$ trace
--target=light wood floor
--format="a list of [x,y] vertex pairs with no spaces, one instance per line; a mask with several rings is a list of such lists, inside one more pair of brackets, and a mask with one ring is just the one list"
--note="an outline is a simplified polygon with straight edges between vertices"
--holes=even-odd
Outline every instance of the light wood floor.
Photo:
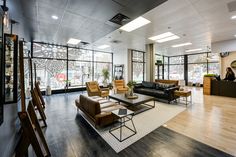
[[192,91],[193,101],[193,105],[189,106],[185,111],[178,115],[173,119],[166,123],[166,127],[181,134],[185,135],[206,144],[228,153],[232,155],[236,156],[236,98],[232,98],[216,96],[204,96],[203,93],[202,88],[189,87],[188,89]]

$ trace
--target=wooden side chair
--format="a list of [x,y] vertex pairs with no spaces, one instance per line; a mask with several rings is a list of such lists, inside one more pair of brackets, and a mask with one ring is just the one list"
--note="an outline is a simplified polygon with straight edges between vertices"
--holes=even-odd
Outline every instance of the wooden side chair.
[[118,94],[124,93],[128,91],[128,87],[125,85],[125,81],[123,80],[114,80],[113,85],[114,83],[114,92]]
[[109,96],[109,88],[100,88],[97,82],[98,81],[94,81],[90,82],[86,82],[86,89],[89,97],[90,96],[94,96],[107,97]]

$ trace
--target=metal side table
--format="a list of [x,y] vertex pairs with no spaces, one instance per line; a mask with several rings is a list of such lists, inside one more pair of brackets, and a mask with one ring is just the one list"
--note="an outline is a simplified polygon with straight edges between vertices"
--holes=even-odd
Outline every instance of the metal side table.
[[[132,119],[133,119],[134,113],[133,111],[126,109],[119,109],[112,111],[112,114],[116,115],[118,118],[118,126],[115,126],[114,122],[115,122],[113,118],[113,124],[110,129],[109,131],[111,135],[113,135],[117,140],[121,142],[129,138],[137,133],[135,126]],[[132,134],[124,138],[123,137],[123,130],[122,128],[124,127],[128,129],[132,132]],[[119,137],[116,136],[113,132],[117,130],[118,128],[119,130]],[[131,123],[133,127],[134,128],[131,128],[125,124],[128,122],[132,122]]]

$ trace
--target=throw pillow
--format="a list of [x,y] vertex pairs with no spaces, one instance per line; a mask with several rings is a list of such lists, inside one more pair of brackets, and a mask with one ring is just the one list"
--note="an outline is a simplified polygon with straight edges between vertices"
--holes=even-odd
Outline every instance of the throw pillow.
[[169,84],[161,83],[157,83],[156,85],[156,89],[164,90],[165,89],[170,88],[176,86],[173,84]]

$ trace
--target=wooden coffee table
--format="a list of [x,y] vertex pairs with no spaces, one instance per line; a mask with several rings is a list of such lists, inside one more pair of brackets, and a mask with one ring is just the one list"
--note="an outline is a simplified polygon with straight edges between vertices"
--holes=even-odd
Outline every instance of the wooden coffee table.
[[[191,91],[185,91],[187,90],[182,91],[178,91],[178,90],[174,92],[174,95],[177,97],[181,97],[185,98],[185,103],[187,108],[188,102],[192,104],[192,96]],[[190,97],[190,101],[188,101],[188,97]]]
[[[146,109],[142,109],[134,112],[135,115],[150,109],[155,108],[155,98],[153,97],[141,94],[134,93],[139,97],[135,99],[130,99],[126,98],[124,94],[117,94],[109,95],[109,98],[115,100],[119,102],[117,103],[121,103],[121,102],[125,104],[128,108],[131,107],[135,107],[139,105],[143,105],[146,106]],[[150,105],[146,103],[150,101],[153,101],[154,103],[154,105]]]

